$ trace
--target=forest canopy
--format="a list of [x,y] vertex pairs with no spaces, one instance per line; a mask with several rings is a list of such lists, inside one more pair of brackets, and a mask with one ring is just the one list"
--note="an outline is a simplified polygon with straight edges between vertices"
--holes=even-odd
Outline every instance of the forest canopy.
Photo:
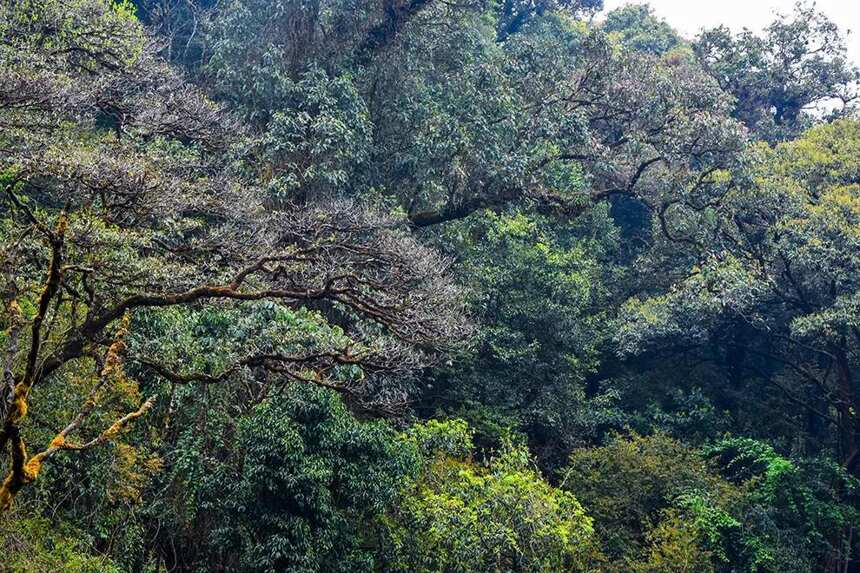
[[686,38],[644,3],[605,11],[601,0],[313,0],[1,0],[0,5],[0,530],[0,573],[419,572],[851,573],[860,571],[860,70],[847,56],[844,39],[851,23],[832,21],[812,3],[801,3],[759,33],[716,26]]

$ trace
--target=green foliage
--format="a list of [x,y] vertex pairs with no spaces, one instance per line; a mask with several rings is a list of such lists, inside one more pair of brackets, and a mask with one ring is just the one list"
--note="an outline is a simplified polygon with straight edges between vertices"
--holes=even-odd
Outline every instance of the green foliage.
[[[346,41],[362,24],[361,17],[369,6],[346,2],[320,2],[315,8],[296,2],[269,2],[265,0],[229,0],[217,13],[217,19],[204,29],[211,52],[205,63],[205,74],[222,96],[236,103],[252,122],[264,125],[277,111],[285,111],[292,101],[303,98],[297,90],[303,73],[312,70],[314,60],[336,49],[338,42]],[[311,71],[310,81],[319,71]],[[347,15],[351,7],[358,11]],[[316,79],[317,90],[321,86]]]
[[728,438],[698,451],[660,434],[648,437],[617,438],[605,447],[575,451],[562,485],[575,493],[595,522],[595,530],[608,557],[610,570],[661,571],[754,571],[759,572],[812,571],[824,556],[840,549],[829,544],[840,541],[846,527],[857,519],[855,503],[856,488],[852,479],[833,471],[834,467],[816,460],[791,461],[775,453],[769,445],[745,438]]
[[[678,503],[686,495],[705,493],[727,500],[738,497],[738,493],[709,471],[696,451],[673,439],[663,435],[644,437],[634,435],[629,438],[618,437],[609,444],[599,448],[577,450],[571,455],[570,464],[563,475],[564,488],[575,493],[595,522],[595,529],[607,554],[619,568],[625,563],[635,562],[638,556],[648,552],[648,538],[652,523],[658,523],[668,509],[680,510]],[[662,531],[658,536],[676,536],[678,532]]]
[[240,525],[214,534],[241,540],[243,560],[251,569],[264,570],[278,569],[335,571],[365,568],[370,556],[362,555],[362,529],[367,520],[387,506],[403,476],[411,470],[409,456],[394,443],[390,432],[382,425],[360,425],[351,421],[345,409],[329,391],[294,392],[289,401],[264,402],[239,424],[237,438],[239,448],[244,454],[241,473],[224,488],[227,509],[240,519]]
[[14,48],[25,50],[41,42],[40,47],[56,54],[69,54],[72,69],[89,68],[105,65],[131,66],[140,55],[145,41],[143,30],[136,19],[133,5],[128,1],[106,2],[102,0],[74,0],[70,2],[55,0],[23,0],[3,8],[0,31],[7,39],[9,30],[28,30],[29,34],[17,36],[10,42],[4,43],[3,50]]
[[13,519],[6,517],[0,519],[0,549],[3,555],[0,570],[4,573],[120,573],[124,570],[106,556],[97,554],[92,547],[92,541],[84,532],[71,529],[65,524],[39,518]]
[[838,543],[846,528],[857,522],[858,516],[857,501],[858,481],[832,462],[824,459],[801,459],[796,461],[778,455],[770,445],[747,438],[726,438],[704,449],[703,454],[716,462],[720,473],[733,482],[743,484],[748,491],[747,500],[751,507],[745,517],[748,521],[744,541],[751,563],[767,571],[803,571],[825,555],[840,549],[832,543]]
[[445,378],[437,381],[435,393],[447,392],[466,408],[455,412],[468,418],[477,428],[482,445],[491,445],[509,426],[527,434],[545,463],[558,463],[573,440],[594,431],[594,427],[611,415],[611,396],[588,397],[583,382],[596,370],[606,322],[599,309],[607,294],[603,282],[611,271],[599,263],[614,247],[615,230],[600,212],[580,227],[552,227],[540,218],[520,213],[505,215],[486,214],[452,230],[450,248],[461,254],[459,273],[471,288],[470,306],[483,325],[476,339],[477,348],[469,363],[460,362]]
[[648,531],[646,539],[648,546],[646,554],[642,560],[630,564],[630,570],[636,573],[714,573],[715,569],[710,553],[703,547],[702,538],[697,525],[691,524],[689,518],[675,510],[667,510],[655,527]]
[[[855,300],[858,296],[858,223],[860,216],[857,151],[860,129],[857,121],[843,120],[813,128],[801,139],[772,148],[759,146],[750,151],[749,168],[738,173],[719,175],[728,182],[718,209],[704,209],[687,222],[693,211],[678,213],[677,238],[688,238],[694,246],[690,262],[681,263],[683,278],[644,300],[633,298],[623,307],[616,341],[623,352],[639,353],[653,351],[666,344],[715,345],[731,355],[737,392],[750,392],[749,387],[759,382],[766,407],[793,413],[820,449],[824,432],[839,437],[830,442],[831,456],[855,459],[857,431],[855,371],[857,351]],[[847,422],[833,425],[832,412]],[[750,428],[760,424],[751,411]],[[756,402],[747,401],[743,409],[759,406]],[[736,333],[743,327],[740,346]]]
[[[212,566],[220,562],[243,571],[373,571],[373,521],[390,505],[406,477],[415,474],[417,459],[414,448],[398,440],[395,433],[381,422],[359,422],[350,415],[340,398],[330,391],[294,384],[284,393],[263,401],[238,418],[235,429],[222,428],[220,435],[233,435],[226,459],[213,458],[208,445],[188,431],[177,449],[187,459],[173,470],[172,480],[186,489],[192,511],[203,509],[203,516],[190,516],[189,528],[205,521],[210,529],[205,550],[198,553]],[[209,427],[205,434],[218,436],[218,429]]]
[[[27,481],[11,511],[0,506],[0,572],[410,572],[805,573],[854,570],[860,548],[860,122],[851,116],[858,72],[845,58],[842,34],[812,5],[802,4],[759,34],[708,29],[690,45],[646,4],[624,6],[595,21],[602,0],[509,0],[453,3],[436,0],[26,0],[0,3],[0,470],[0,493]],[[845,104],[826,117],[813,109],[833,95]],[[123,422],[151,394],[148,417]]]
[[[532,572],[587,571],[597,555],[592,540],[591,520],[571,493],[559,490],[547,484],[532,466],[527,450],[507,444],[483,465],[437,450],[424,460],[421,475],[407,485],[402,499],[392,508],[386,521],[386,571],[444,571],[471,572],[519,570]],[[449,429],[436,425],[427,428],[417,427],[408,435],[449,434]]]
[[471,455],[473,448],[472,436],[473,431],[465,421],[460,419],[444,420],[431,419],[424,423],[415,425],[408,429],[405,434],[406,440],[415,445],[422,456],[426,459],[442,456],[464,459]]
[[[335,352],[339,348],[353,344],[358,351],[362,347],[352,341],[339,326],[329,324],[321,313],[304,309],[294,309],[269,301],[257,301],[204,309],[174,308],[141,313],[135,323],[139,330],[131,338],[130,344],[140,354],[161,355],[168,364],[178,364],[176,371],[181,374],[201,372],[216,376],[231,368],[244,357],[256,350],[276,355],[302,352],[315,353]],[[331,373],[333,378],[349,382],[359,382],[365,375],[357,365],[344,364],[335,366]]]
[[330,195],[350,186],[349,176],[367,159],[370,126],[368,112],[351,79],[346,75],[330,78],[320,68],[313,68],[303,74],[299,80],[285,89],[283,107],[273,113],[263,140],[267,173],[268,184],[277,199],[286,200],[300,193],[305,197]]
[[726,26],[704,31],[694,42],[694,49],[701,63],[723,88],[737,98],[735,113],[758,137],[772,143],[796,137],[813,123],[813,115],[819,105],[839,97],[844,107],[836,107],[835,115],[850,114],[851,106],[847,104],[856,98],[856,85],[860,71],[846,59],[844,39],[837,24],[817,9],[814,2],[798,2],[792,15],[782,15],[758,37],[749,29],[735,35]]
[[650,6],[646,4],[627,4],[608,13],[602,25],[603,29],[613,38],[626,48],[655,55],[662,55],[676,48],[682,44],[682,40],[674,29],[665,21],[655,16]]

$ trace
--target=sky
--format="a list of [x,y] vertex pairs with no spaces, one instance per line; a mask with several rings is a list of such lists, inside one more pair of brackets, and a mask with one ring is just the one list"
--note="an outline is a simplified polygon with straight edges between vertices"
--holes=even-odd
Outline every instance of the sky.
[[[796,0],[636,0],[631,3],[649,3],[657,15],[662,17],[686,37],[692,38],[703,28],[708,28],[723,24],[735,30],[740,30],[745,27],[758,31],[772,21],[776,12],[791,13]],[[854,63],[860,65],[860,0],[818,0],[815,5],[839,25],[842,30],[855,30],[847,36],[849,56]],[[604,0],[606,9],[610,10],[631,2],[627,0]]]

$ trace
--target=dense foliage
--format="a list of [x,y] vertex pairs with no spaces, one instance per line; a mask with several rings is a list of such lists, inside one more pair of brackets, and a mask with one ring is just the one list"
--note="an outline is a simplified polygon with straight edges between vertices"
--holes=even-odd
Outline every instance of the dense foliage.
[[0,572],[577,572],[852,573],[860,571],[860,126],[857,69],[846,57],[841,26],[804,2],[759,34],[715,28],[685,39],[647,5],[628,5],[604,14],[601,0],[314,0],[4,0],[0,13]]

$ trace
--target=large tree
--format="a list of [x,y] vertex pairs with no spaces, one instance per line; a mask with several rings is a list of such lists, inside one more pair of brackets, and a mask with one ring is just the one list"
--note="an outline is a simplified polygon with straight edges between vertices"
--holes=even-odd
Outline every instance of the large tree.
[[[230,164],[242,158],[228,152],[242,128],[153,54],[153,47],[124,4],[87,0],[72,5],[48,0],[3,5],[0,13],[3,87],[0,96],[2,190],[3,194],[4,352],[0,445],[11,464],[0,491],[0,508],[7,509],[21,488],[36,479],[44,461],[59,451],[86,449],[108,440],[154,405],[154,395],[104,428],[74,439],[112,386],[132,384],[123,367],[129,360],[177,384],[193,382],[215,383],[249,371],[277,371],[282,377],[360,394],[354,380],[344,378],[338,368],[359,366],[369,375],[403,374],[426,364],[466,332],[457,291],[444,276],[445,262],[417,243],[397,219],[377,215],[359,204],[336,203],[283,210],[265,208],[265,196],[252,181],[234,174]],[[314,304],[345,332],[311,347],[271,344],[246,348],[218,370],[201,372],[128,347],[127,337],[141,311],[186,305],[230,307],[234,302],[270,299],[291,308]],[[39,408],[31,399],[36,387],[51,382],[88,387],[89,395],[54,438],[31,455],[25,446],[27,414]]]
[[758,35],[747,29],[735,35],[725,26],[705,31],[693,43],[697,57],[706,71],[717,80],[722,88],[736,98],[734,115],[760,138],[772,143],[793,138],[812,125],[816,115],[844,115],[853,108],[858,96],[857,88],[860,71],[848,60],[843,36],[837,24],[815,8],[815,4],[798,3],[792,15],[782,15]]
[[[262,177],[274,197],[301,201],[320,194],[381,194],[396,199],[415,226],[424,227],[459,219],[485,208],[500,209],[510,204],[531,204],[568,214],[580,213],[589,205],[619,194],[647,197],[660,192],[701,184],[700,173],[730,164],[744,141],[742,130],[729,117],[731,102],[691,58],[666,59],[617,48],[604,33],[577,19],[576,7],[564,2],[496,8],[479,3],[415,2],[390,6],[383,14],[372,1],[349,9],[337,3],[302,4],[286,2],[269,9],[259,0],[233,0],[212,11],[205,27],[207,58],[200,69],[202,82],[216,99],[230,103],[251,122],[262,141]],[[590,184],[573,194],[558,172],[584,172]],[[528,11],[521,24],[511,28],[504,13]],[[356,8],[367,18],[353,18]]]
[[[750,171],[718,174],[723,190],[718,202],[691,202],[670,204],[662,212],[663,227],[676,249],[690,254],[689,265],[677,259],[674,284],[658,295],[629,301],[618,339],[623,352],[651,351],[659,341],[692,348],[704,344],[714,348],[729,345],[724,351],[740,374],[736,382],[741,385],[757,380],[769,386],[770,394],[781,399],[776,409],[791,414],[818,448],[827,443],[852,475],[860,474],[860,437],[857,371],[860,339],[857,318],[859,262],[857,241],[860,206],[858,191],[860,125],[856,120],[844,120],[812,129],[801,139],[769,149],[764,145],[751,150]],[[732,346],[734,337],[722,335],[728,330],[744,337],[740,346]]]

